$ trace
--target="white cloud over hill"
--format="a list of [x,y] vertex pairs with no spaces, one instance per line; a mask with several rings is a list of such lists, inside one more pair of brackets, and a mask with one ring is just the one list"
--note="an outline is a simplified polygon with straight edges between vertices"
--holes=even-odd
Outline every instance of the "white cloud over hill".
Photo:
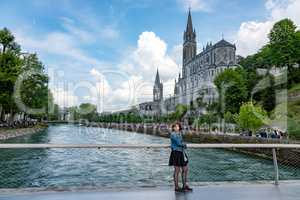
[[280,20],[284,18],[289,18],[295,22],[298,27],[300,26],[300,0],[267,0],[265,4],[266,9],[269,15],[267,19],[263,21],[251,21],[243,22],[240,27],[238,31],[236,36],[237,40],[236,39],[237,47],[237,53],[244,56],[255,53],[264,45],[268,42],[268,34],[275,23]]

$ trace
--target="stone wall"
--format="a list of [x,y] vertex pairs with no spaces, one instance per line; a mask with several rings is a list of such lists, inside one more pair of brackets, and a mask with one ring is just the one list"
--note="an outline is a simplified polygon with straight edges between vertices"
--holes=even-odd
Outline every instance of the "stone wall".
[[27,128],[9,129],[0,129],[0,141],[2,141],[10,139],[17,137],[26,136],[24,135],[34,134],[39,132],[45,129],[48,126],[42,125],[37,125],[34,127]]

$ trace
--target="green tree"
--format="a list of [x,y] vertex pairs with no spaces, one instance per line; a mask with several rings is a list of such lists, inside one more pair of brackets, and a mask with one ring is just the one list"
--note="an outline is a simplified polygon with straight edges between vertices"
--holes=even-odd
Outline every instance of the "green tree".
[[15,102],[14,104],[13,95],[15,82],[20,74],[21,68],[22,63],[20,57],[20,48],[15,41],[15,39],[11,32],[6,28],[0,30],[0,44],[1,48],[0,59],[0,104],[2,107],[1,116],[3,116],[3,113],[10,113],[10,121],[12,121],[14,114],[18,111]]
[[[0,106],[2,107],[0,115],[2,120],[5,113],[9,113],[11,123],[17,111],[25,113],[24,117],[29,113],[31,117],[40,118],[45,118],[49,109],[47,104],[52,97],[51,95],[49,99],[48,81],[48,77],[44,72],[44,66],[38,59],[36,54],[21,53],[21,48],[15,41],[13,34],[6,28],[0,30]],[[37,112],[38,109],[43,112]],[[31,111],[35,108],[35,112]]]
[[48,76],[44,72],[44,66],[39,60],[36,54],[29,54],[22,59],[23,64],[19,76],[19,78],[23,76],[24,77],[19,88],[20,92],[20,96],[17,96],[15,100],[20,100],[25,106],[23,112],[31,114],[31,116],[35,116],[41,118],[46,116],[47,114],[49,100],[48,95],[49,95],[48,84]]
[[209,113],[204,114],[197,118],[194,122],[194,127],[195,125],[195,124],[199,127],[201,127],[203,125],[207,125],[210,132],[212,128],[212,124],[217,122],[218,117],[217,117],[216,113],[211,112],[207,112]]
[[296,31],[297,27],[292,20],[288,19],[284,19],[274,24],[274,25],[269,35],[270,40],[269,45],[271,49],[271,57],[273,65],[277,67],[288,67],[288,85],[290,89],[293,83],[300,81],[299,74],[300,76],[300,69],[295,67],[295,63],[299,65],[300,61],[300,35],[299,31]]
[[226,123],[231,123],[235,122],[234,117],[234,116],[231,112],[227,111],[224,115],[224,119]]
[[274,25],[270,33],[269,34],[269,39],[270,41],[269,45],[271,50],[272,60],[274,65],[278,67],[282,67],[287,66],[292,67],[297,61],[299,55],[294,55],[297,50],[295,45],[296,37],[296,26],[291,19],[284,19],[274,24]]
[[75,106],[68,108],[68,110],[70,115],[70,119],[75,121],[79,120],[79,111],[77,106]]
[[184,116],[186,113],[188,109],[188,108],[187,106],[182,104],[178,104],[176,107],[176,109],[174,115],[174,120],[179,121],[181,121]]
[[239,127],[245,130],[250,130],[254,132],[261,127],[265,123],[267,118],[267,114],[266,112],[261,106],[257,105],[253,105],[253,103],[251,102],[247,102],[242,105],[240,109],[239,114],[235,116],[235,120]]
[[247,100],[247,93],[246,80],[244,79],[244,75],[240,72],[246,73],[240,68],[236,69],[227,69],[221,73],[215,78],[214,83],[216,86],[218,91],[219,97],[219,112],[223,117],[224,113],[228,111],[232,113],[236,113],[240,110],[239,109],[243,102]]
[[54,104],[53,107],[53,111],[49,113],[49,120],[52,121],[60,120],[60,115],[59,106],[56,104]]
[[96,121],[98,116],[97,109],[96,105],[95,105],[88,103],[82,103],[81,105],[80,103],[79,110],[80,118],[83,119],[89,120],[90,121],[94,121],[92,122]]

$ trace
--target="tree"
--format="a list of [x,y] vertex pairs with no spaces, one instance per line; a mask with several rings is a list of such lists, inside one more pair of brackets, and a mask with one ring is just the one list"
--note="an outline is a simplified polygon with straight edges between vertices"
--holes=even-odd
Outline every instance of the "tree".
[[243,102],[247,100],[247,92],[246,81],[243,74],[244,73],[243,69],[240,68],[236,69],[227,69],[221,73],[215,78],[214,83],[216,86],[218,91],[219,97],[219,112],[223,117],[224,113],[228,111],[232,113],[236,113],[240,110],[239,109]]
[[45,73],[43,64],[38,59],[36,54],[21,53],[21,48],[15,41],[13,34],[6,28],[0,30],[0,106],[5,109],[1,109],[0,115],[2,120],[5,113],[10,113],[10,122],[12,122],[14,116],[17,112],[21,112],[25,113],[24,118],[26,118],[26,114],[30,114],[33,117],[41,119],[47,116],[49,100],[53,99],[48,90],[48,77]]
[[271,55],[274,66],[279,67],[288,67],[288,88],[292,87],[292,84],[296,82],[296,83],[300,81],[299,74],[300,76],[300,71],[299,67],[294,67],[295,65],[300,63],[300,35],[299,31],[296,31],[297,27],[292,20],[288,19],[284,19],[276,23],[275,23],[269,35],[270,43],[269,45],[271,49]]
[[4,29],[0,30],[0,43],[2,47],[2,54],[6,53],[8,51],[20,52],[20,47],[15,41],[15,39],[13,35],[7,28],[2,28]]
[[14,40],[14,37],[8,29],[5,28],[0,30],[0,43],[1,47],[0,60],[0,103],[4,109],[2,109],[1,114],[3,117],[3,113],[10,113],[10,121],[12,121],[15,113],[16,113],[17,109],[13,99],[13,95],[15,82],[19,75],[21,70],[21,59],[19,55],[20,51],[20,47],[16,43]]
[[70,115],[70,119],[76,121],[79,119],[79,111],[77,106],[73,106],[73,107],[68,108],[68,111]]
[[273,28],[269,34],[269,41],[270,39],[269,45],[272,57],[273,64],[277,67],[282,67],[286,66],[291,67],[297,62],[297,55],[295,55],[295,52],[297,52],[295,44],[296,38],[296,26],[291,19],[283,19],[274,24]]
[[85,119],[91,121],[96,121],[97,119],[98,114],[97,113],[97,109],[96,105],[95,105],[88,103],[82,103],[81,105],[80,103],[79,110],[79,114],[81,119]]
[[231,112],[227,111],[224,115],[224,119],[226,123],[231,123],[236,122],[234,120],[234,116]]
[[20,92],[20,95],[17,100],[21,101],[26,107],[23,111],[41,118],[46,116],[48,108],[48,103],[49,98],[48,97],[49,93],[48,86],[48,76],[44,72],[44,66],[39,60],[36,54],[27,54],[22,61],[23,63],[19,77],[24,77],[19,88]]
[[198,118],[195,120],[194,125],[196,122],[197,126],[208,125],[209,132],[210,130],[211,132],[212,124],[216,122],[217,122],[217,116],[216,114],[212,112],[208,112],[208,113],[202,115]]
[[274,77],[272,75],[268,74],[269,82],[268,87],[265,88],[262,92],[262,94],[261,99],[263,108],[268,112],[270,112],[275,108],[276,104],[275,84]]
[[60,120],[60,115],[59,106],[56,104],[54,104],[53,107],[53,111],[49,113],[49,120],[51,121]]
[[174,119],[178,121],[181,121],[184,116],[186,113],[188,109],[188,108],[187,106],[182,104],[179,104],[176,106],[176,110],[174,114]]
[[235,116],[235,120],[239,127],[245,130],[250,130],[254,132],[258,129],[265,123],[267,118],[267,114],[266,112],[261,106],[255,105],[254,106],[252,102],[247,102],[242,105],[240,109],[239,114]]

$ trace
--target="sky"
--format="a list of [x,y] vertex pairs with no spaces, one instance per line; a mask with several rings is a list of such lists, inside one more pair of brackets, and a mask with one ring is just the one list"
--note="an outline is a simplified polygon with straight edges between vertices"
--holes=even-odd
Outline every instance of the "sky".
[[254,53],[267,43],[267,35],[275,22],[284,18],[291,18],[299,28],[300,24],[300,0],[174,0],[41,0],[29,0],[25,1],[13,0],[0,0],[0,28],[6,27],[10,29],[24,52],[37,53],[45,68],[50,78],[49,86],[53,94],[56,103],[63,107],[67,107],[89,102],[97,105],[99,111],[111,111],[129,108],[137,103],[152,100],[152,91],[156,70],[159,70],[161,80],[164,84],[164,96],[168,97],[173,94],[175,79],[181,69],[183,32],[186,26],[188,8],[191,8],[193,23],[197,35],[198,51],[208,42],[216,42],[222,39],[222,35],[228,41],[236,44],[238,55],[246,56]]

